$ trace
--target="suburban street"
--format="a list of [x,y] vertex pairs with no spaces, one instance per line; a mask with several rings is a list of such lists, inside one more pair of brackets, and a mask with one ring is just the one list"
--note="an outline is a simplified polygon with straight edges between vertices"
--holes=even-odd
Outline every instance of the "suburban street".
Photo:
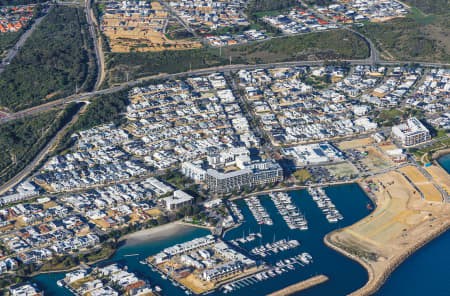
[[[124,89],[138,85],[154,79],[168,80],[186,76],[205,75],[217,72],[222,72],[227,73],[245,69],[246,70],[252,70],[262,68],[285,67],[302,66],[300,65],[311,66],[318,66],[322,65],[326,62],[334,62],[332,61],[327,61],[322,60],[318,61],[298,61],[274,63],[250,65],[228,65],[189,71],[171,74],[161,74],[143,78],[123,83],[117,86],[106,89],[90,92],[72,95],[65,98],[49,102],[45,104],[37,106],[13,113],[6,117],[1,118],[0,124],[13,120],[43,112],[55,107],[75,102],[88,100],[95,96],[114,93]],[[432,63],[426,63],[410,61],[395,61],[387,62],[383,61],[376,64],[386,66],[399,65],[413,63],[423,67],[435,67],[450,66],[450,64]],[[362,60],[338,60],[341,62],[346,62],[352,65],[373,65],[373,58],[371,55],[369,58]]]
[[33,159],[24,169],[15,176],[0,186],[0,195],[6,192],[12,188],[16,185],[31,173],[35,168],[48,153],[52,147],[56,144],[58,139],[63,135],[66,129],[78,120],[78,116],[85,106],[84,106],[79,109],[77,114],[74,115],[71,121],[70,121],[61,128],[47,144]]
[[[17,119],[47,111],[53,108],[74,102],[85,102],[95,96],[114,93],[146,82],[155,79],[166,80],[189,76],[206,75],[217,72],[229,73],[241,70],[252,70],[261,68],[288,67],[304,65],[307,66],[318,66],[322,65],[326,62],[334,62],[321,60],[317,61],[298,61],[248,65],[228,65],[170,74],[161,74],[143,78],[123,83],[117,86],[101,90],[97,90],[103,78],[104,60],[103,53],[99,45],[95,34],[94,23],[90,1],[85,1],[86,15],[89,27],[90,34],[94,41],[98,71],[94,91],[74,95],[10,114],[2,113],[7,117],[0,117],[0,124]],[[0,188],[0,194],[5,192],[13,187],[30,173],[35,168],[48,152],[58,139],[70,125],[70,122],[60,130],[26,168],[2,186]],[[413,61],[391,61],[387,62],[381,60],[373,43],[369,39],[357,32],[349,28],[345,28],[364,39],[370,45],[370,56],[362,60],[339,60],[339,62],[346,62],[352,65],[383,65],[387,66],[411,63]],[[10,52],[4,62],[14,57],[18,50],[45,16],[45,15],[35,21],[32,27],[21,38],[12,52]],[[419,63],[413,62],[421,66],[425,67],[450,66],[449,64],[429,63]],[[233,90],[237,91],[236,87],[233,82]],[[2,63],[2,71],[5,65]],[[273,147],[269,148],[273,153]],[[252,114],[249,115],[253,118]]]
[[34,21],[30,28],[24,33],[21,36],[18,41],[13,48],[10,49],[8,53],[3,59],[1,64],[0,65],[0,74],[3,72],[6,67],[10,62],[17,54],[20,49],[25,43],[26,41],[31,35],[39,25],[48,13],[47,9],[50,10],[51,8],[52,7],[48,8],[45,8],[43,12],[43,15],[36,19]]

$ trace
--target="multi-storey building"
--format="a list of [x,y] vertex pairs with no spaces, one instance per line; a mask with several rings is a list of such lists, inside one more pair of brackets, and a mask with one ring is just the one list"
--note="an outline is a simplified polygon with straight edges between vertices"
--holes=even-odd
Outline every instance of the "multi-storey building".
[[228,172],[220,172],[214,169],[208,169],[206,176],[206,183],[209,189],[216,193],[228,193],[234,190],[247,186],[251,186],[270,183],[274,183],[283,180],[283,171],[280,165],[275,160],[266,160],[262,161],[253,162],[236,171]]
[[408,119],[405,123],[392,127],[392,133],[394,137],[401,141],[404,146],[411,146],[419,144],[427,141],[431,139],[430,132],[417,118],[413,117]]

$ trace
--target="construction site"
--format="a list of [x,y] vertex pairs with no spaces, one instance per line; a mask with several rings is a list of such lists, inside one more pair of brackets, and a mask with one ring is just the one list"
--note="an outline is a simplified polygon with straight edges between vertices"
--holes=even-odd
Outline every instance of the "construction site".
[[406,166],[399,169],[367,178],[361,182],[361,186],[367,190],[376,204],[376,208],[373,213],[355,224],[346,228],[333,232],[325,238],[325,242],[331,247],[361,263],[369,271],[369,282],[363,287],[351,295],[365,295],[373,293],[387,278],[390,273],[406,258],[417,249],[450,227],[450,205],[441,201],[447,196],[445,191],[450,181],[449,174],[442,174],[442,168],[432,165],[425,171],[414,166]]
[[140,52],[155,51],[192,49],[202,47],[201,43],[193,38],[173,38],[173,35],[168,34],[168,28],[179,27],[184,30],[178,23],[176,19],[171,17],[169,12],[157,2],[143,2],[126,1],[122,2],[106,2],[101,18],[100,29],[107,38],[111,52],[117,53],[130,52]]

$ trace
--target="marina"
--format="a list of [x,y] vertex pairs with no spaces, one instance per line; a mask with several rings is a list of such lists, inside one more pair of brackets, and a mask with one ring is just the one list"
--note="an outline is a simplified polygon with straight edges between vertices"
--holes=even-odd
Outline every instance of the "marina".
[[308,192],[316,203],[317,205],[322,211],[329,223],[335,223],[341,220],[343,220],[343,217],[340,212],[336,208],[334,204],[324,191],[323,188],[318,187],[316,188],[310,187],[309,189],[308,187]]
[[247,204],[255,219],[258,223],[259,224],[263,224],[271,226],[273,225],[273,221],[272,220],[267,212],[261,204],[258,197],[254,196],[248,198],[246,198],[245,201]]
[[286,239],[284,239],[271,243],[267,243],[258,247],[253,248],[250,252],[251,254],[261,256],[261,257],[265,257],[272,254],[276,254],[280,252],[288,250],[293,249],[300,246],[300,243],[296,240],[291,240],[287,241]]
[[293,229],[308,230],[308,225],[305,217],[292,202],[291,197],[285,192],[279,192],[270,194],[269,195],[288,226],[291,230]]
[[[237,244],[236,248],[250,256],[252,249],[282,240],[289,241],[294,240],[298,241],[300,245],[296,247],[268,255],[264,258],[260,257],[265,263],[265,269],[260,270],[243,281],[238,283],[225,294],[234,296],[257,295],[268,294],[298,283],[320,274],[326,274],[330,280],[302,291],[302,296],[325,295],[345,295],[364,285],[368,278],[365,269],[357,263],[339,254],[325,246],[323,242],[324,235],[338,228],[338,223],[327,223],[323,218],[323,213],[315,204],[306,190],[288,192],[294,205],[301,210],[308,221],[308,230],[304,231],[289,228],[270,197],[267,195],[258,197],[259,202],[273,221],[273,225],[259,224],[244,200],[238,200],[234,202],[242,214],[245,220],[240,226],[227,232],[223,240],[234,246],[233,241]],[[151,285],[162,289],[161,295],[179,296],[186,295],[188,291],[165,275],[146,264],[146,258],[154,255],[168,247],[195,239],[209,234],[208,230],[183,226],[176,227],[183,227],[172,236],[168,237],[161,233],[161,237],[148,236],[147,240],[139,240],[134,243],[128,241],[122,245],[111,259],[98,263],[103,264],[118,262],[140,277],[149,281]],[[353,184],[326,188],[327,193],[346,218],[340,227],[344,227],[353,223],[370,213],[366,206],[370,201],[358,185]],[[55,282],[66,277],[64,273],[41,274],[33,279],[50,296],[65,296],[74,295],[68,290],[58,286]],[[225,285],[208,295],[221,295],[225,293]],[[238,241],[244,237],[245,243]],[[137,254],[139,256],[127,256]]]
[[244,222],[244,216],[243,216],[241,211],[237,205],[235,203],[231,203],[230,208],[232,212],[233,216],[234,216],[238,223],[240,223]]
[[307,253],[303,253],[296,256],[277,262],[276,266],[272,267],[253,275],[237,280],[223,286],[222,291],[225,294],[253,285],[259,282],[265,281],[296,269],[304,266],[312,262],[312,257]]

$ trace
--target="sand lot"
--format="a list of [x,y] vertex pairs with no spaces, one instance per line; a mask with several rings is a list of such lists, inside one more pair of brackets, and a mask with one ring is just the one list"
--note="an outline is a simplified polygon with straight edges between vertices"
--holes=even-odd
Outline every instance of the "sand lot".
[[212,282],[208,282],[200,280],[199,277],[200,275],[197,276],[193,274],[191,274],[186,277],[181,279],[179,279],[179,282],[195,293],[198,294],[203,293],[214,288],[214,284]]
[[416,167],[412,166],[409,166],[401,168],[398,170],[406,174],[410,180],[414,183],[427,183],[428,181],[427,179]]
[[338,148],[342,150],[348,149],[352,149],[369,145],[373,144],[375,142],[373,138],[372,137],[368,137],[366,138],[353,140],[349,141],[345,141],[341,142],[338,144]]
[[394,144],[389,144],[385,145],[379,145],[380,149],[386,152],[386,151],[398,149],[399,147]]
[[408,166],[403,168],[399,169],[401,172],[405,173],[408,177],[421,192],[424,196],[426,200],[436,202],[441,202],[442,196],[438,190],[434,185],[434,183],[427,179],[416,167],[412,166]]
[[363,149],[363,148],[356,149],[362,152],[367,152],[367,154],[366,158],[361,160],[369,169],[370,170],[375,170],[384,169],[389,167],[393,165],[393,162],[385,155],[380,152],[379,152],[375,146],[370,146]]
[[[384,203],[371,215],[371,219],[367,219],[360,223],[357,223],[353,229],[354,231],[371,240],[376,244],[380,243],[383,244],[392,239],[397,237],[402,234],[402,230],[408,226],[406,222],[409,215],[415,214],[414,212],[407,209],[407,203],[410,198],[420,198],[420,196],[411,185],[400,173],[395,172],[391,172],[373,179],[378,183],[381,182],[385,187],[385,196]],[[381,185],[379,190],[383,190]]]
[[170,40],[166,35],[166,31],[170,17],[168,11],[157,2],[152,2],[150,13],[143,15],[130,10],[125,13],[120,10],[106,11],[101,20],[101,28],[104,35],[108,38],[108,42],[112,52],[128,52],[133,51],[137,52],[190,49],[202,47],[200,42],[187,39]]
[[[358,261],[365,266],[369,273],[369,282],[362,288],[350,295],[370,295],[392,270],[420,245],[446,229],[450,226],[450,205],[439,203],[431,203],[423,199],[405,177],[399,172],[392,171],[387,173],[368,178],[365,182],[376,184],[377,191],[373,191],[377,206],[374,212],[362,220],[342,230],[338,230],[329,235],[327,240],[333,247]],[[419,174],[409,167],[404,170],[415,180],[423,180],[424,176]]]
[[438,183],[450,194],[450,177],[444,169],[438,166],[434,165],[431,166],[426,168],[425,168],[429,174],[433,177],[434,181]]

